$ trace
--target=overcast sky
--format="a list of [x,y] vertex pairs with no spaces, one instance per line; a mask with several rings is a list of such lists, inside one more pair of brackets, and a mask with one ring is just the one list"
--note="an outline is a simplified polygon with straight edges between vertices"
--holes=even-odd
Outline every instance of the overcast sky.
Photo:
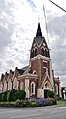
[[[47,0],[0,0],[0,76],[1,74],[2,73],[9,72],[10,69],[14,70],[16,66],[17,67],[22,68],[22,67],[27,65],[29,64],[30,50],[33,40],[33,39],[36,35],[37,27],[39,20],[41,27],[43,36],[45,37],[50,49],[52,62],[52,65],[55,75],[60,77],[61,82],[62,86],[66,86],[66,13],[61,10],[55,6]],[[66,10],[66,1],[64,0],[51,0]],[[48,31],[49,40],[47,39],[47,35],[45,27],[45,21],[43,9],[43,5],[45,6],[46,16]]]

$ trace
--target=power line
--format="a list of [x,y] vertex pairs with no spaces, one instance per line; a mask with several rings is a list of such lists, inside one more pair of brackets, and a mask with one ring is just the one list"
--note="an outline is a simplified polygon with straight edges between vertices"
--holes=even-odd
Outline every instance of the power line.
[[59,8],[65,12],[66,12],[66,10],[65,10],[61,7],[52,1],[50,0],[49,1]]

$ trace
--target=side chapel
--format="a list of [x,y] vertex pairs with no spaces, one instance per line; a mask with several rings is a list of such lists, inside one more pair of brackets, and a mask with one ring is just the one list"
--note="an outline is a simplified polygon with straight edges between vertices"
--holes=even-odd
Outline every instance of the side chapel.
[[29,65],[20,69],[16,67],[15,70],[15,71],[10,70],[10,73],[7,73],[6,71],[5,75],[3,74],[1,75],[0,86],[0,93],[3,92],[7,91],[8,90],[14,89],[21,90],[25,90],[26,94],[26,98],[35,97],[46,98],[47,96],[47,91],[50,90],[55,91],[56,86],[57,84],[57,90],[58,94],[57,94],[60,98],[60,80],[58,80],[54,81],[54,77],[53,73],[51,60],[50,57],[50,51],[48,47],[47,43],[45,39],[45,37],[43,37],[41,30],[40,23],[38,23],[37,34],[36,32],[36,37],[34,37],[32,45],[30,52],[30,56]]

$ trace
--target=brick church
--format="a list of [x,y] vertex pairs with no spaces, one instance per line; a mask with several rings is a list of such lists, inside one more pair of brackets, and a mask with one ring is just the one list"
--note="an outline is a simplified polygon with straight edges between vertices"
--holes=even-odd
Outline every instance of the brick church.
[[54,91],[56,95],[60,97],[61,95],[60,85],[60,81],[59,78],[54,78],[52,67],[52,65],[50,57],[50,51],[46,42],[45,37],[43,37],[41,30],[40,23],[38,23],[38,29],[37,27],[36,37],[34,37],[30,52],[30,56],[29,65],[20,69],[16,67],[14,72],[11,69],[9,73],[5,72],[7,73],[1,75],[0,86],[0,93],[5,91],[14,89],[21,90],[25,90],[26,94],[26,98],[35,97],[46,98],[47,96],[47,91],[49,90]]

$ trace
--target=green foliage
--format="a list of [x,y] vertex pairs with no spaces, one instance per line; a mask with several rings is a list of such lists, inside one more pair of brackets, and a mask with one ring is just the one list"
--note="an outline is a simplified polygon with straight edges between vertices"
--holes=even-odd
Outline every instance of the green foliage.
[[31,101],[30,103],[27,99],[27,101],[25,101],[26,107],[30,107],[31,105]]
[[18,91],[14,89],[10,91],[8,101],[15,101],[16,99],[16,91]]
[[31,103],[31,102],[24,100],[18,100],[20,99],[16,100],[15,105],[15,107],[30,107]]
[[2,101],[2,93],[0,93],[0,101]]
[[66,101],[62,100],[57,100],[57,104],[60,105],[66,104],[65,103]]
[[15,105],[15,107],[36,107],[36,101],[31,101],[31,102],[27,100],[18,100],[20,99],[16,100]]
[[18,99],[17,101],[16,99],[15,106],[15,107],[19,107],[21,103],[22,102]]
[[41,107],[55,105],[56,104],[56,100],[53,98],[48,98],[46,99],[41,99],[37,100],[39,99],[28,101],[30,100],[19,100],[19,99],[13,102],[0,102],[0,106],[7,107]]
[[5,93],[2,93],[2,101],[7,101],[7,92],[3,92]]
[[7,95],[7,101],[9,101],[10,90],[9,92],[8,90]]
[[24,90],[18,90],[12,89],[14,90],[4,92],[0,94],[0,101],[4,101],[3,102],[7,101],[11,102],[9,101],[14,101],[18,99],[20,100],[24,100],[25,98],[26,93],[25,92]]
[[18,99],[20,100],[24,100],[25,98],[25,94],[26,94],[24,90],[16,90],[14,89],[10,91],[9,97],[9,101],[14,101]]
[[49,98],[47,99],[51,102],[49,103],[52,103],[52,105],[56,105],[57,103],[56,99],[54,98]]
[[18,90],[16,93],[16,101],[17,99],[21,100],[25,100],[25,96],[26,94],[24,90]]
[[54,92],[49,90],[47,94],[49,96],[47,97],[54,98],[54,94],[55,96]]
[[31,107],[36,107],[36,101],[31,101]]

